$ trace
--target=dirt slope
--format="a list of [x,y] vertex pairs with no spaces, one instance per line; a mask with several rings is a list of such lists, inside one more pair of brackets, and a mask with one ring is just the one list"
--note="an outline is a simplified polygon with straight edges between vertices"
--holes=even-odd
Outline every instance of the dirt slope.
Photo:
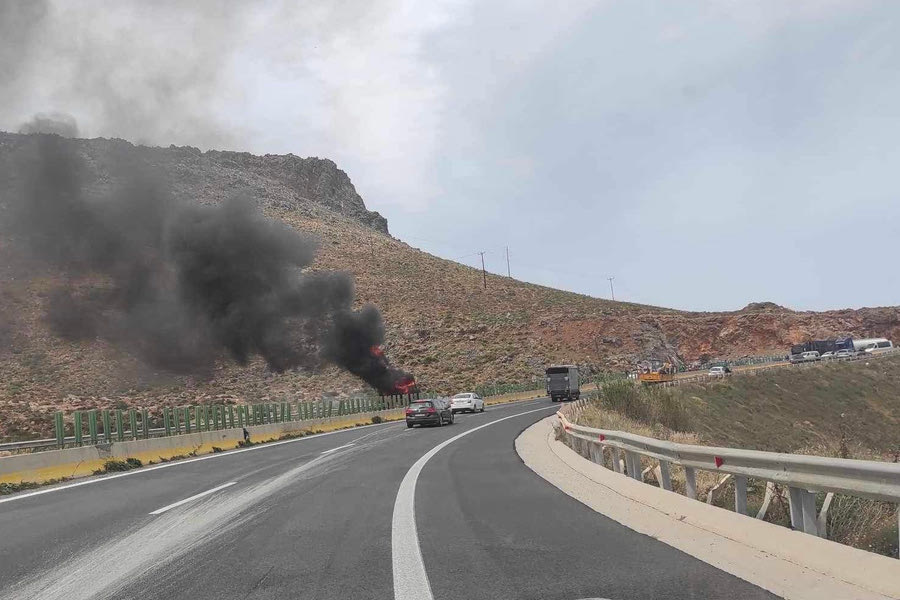
[[[114,182],[118,163],[147,164],[169,176],[176,194],[202,202],[218,202],[240,188],[255,198],[267,215],[321,236],[322,246],[315,268],[348,270],[355,276],[357,301],[379,305],[387,324],[387,351],[395,363],[413,372],[429,389],[446,392],[487,382],[541,381],[543,366],[551,362],[574,362],[588,369],[623,369],[641,357],[678,355],[689,361],[701,358],[783,353],[788,345],[812,337],[843,334],[900,337],[900,309],[894,307],[817,313],[792,311],[764,303],[731,313],[694,313],[597,299],[489,275],[485,291],[479,271],[423,253],[388,235],[386,220],[367,210],[346,175],[329,161],[279,156],[256,157],[239,153],[202,152],[189,148],[142,148],[117,140],[74,140],[97,176],[90,184],[100,189]],[[129,355],[101,341],[69,344],[52,335],[42,317],[50,288],[65,276],[28,260],[0,237],[0,438],[48,433],[51,410],[93,406],[184,404],[211,401],[315,398],[324,393],[346,394],[363,390],[358,380],[339,371],[270,373],[258,360],[242,367],[223,361],[208,379],[153,373]],[[0,204],[15,186],[14,157],[28,145],[26,136],[0,133]]]

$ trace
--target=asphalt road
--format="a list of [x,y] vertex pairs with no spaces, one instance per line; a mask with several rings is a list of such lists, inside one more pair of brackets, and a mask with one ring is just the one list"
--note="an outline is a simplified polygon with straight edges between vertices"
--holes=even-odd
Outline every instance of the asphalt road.
[[514,440],[525,427],[554,412],[557,406],[545,399],[489,408],[484,414],[458,415],[455,426],[407,429],[404,424],[385,424],[267,445],[134,471],[118,478],[93,478],[86,484],[0,499],[0,600],[32,598],[77,600],[82,598],[205,599],[359,598],[436,599],[718,598],[739,599],[772,598],[768,593],[650,538],[634,532],[598,514],[557,490],[525,467],[515,452]]

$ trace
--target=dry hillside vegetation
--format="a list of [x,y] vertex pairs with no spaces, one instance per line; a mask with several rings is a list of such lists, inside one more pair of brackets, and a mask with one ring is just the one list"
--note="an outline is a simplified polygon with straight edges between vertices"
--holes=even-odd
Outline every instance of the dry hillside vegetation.
[[[374,303],[383,313],[387,328],[386,351],[396,365],[412,372],[427,389],[447,393],[494,381],[513,383],[533,381],[539,388],[546,363],[577,362],[586,372],[623,369],[648,356],[679,356],[686,360],[780,353],[791,343],[814,337],[842,334],[900,336],[900,310],[892,308],[835,311],[823,313],[795,312],[763,302],[732,313],[695,313],[598,299],[490,275],[483,290],[480,271],[429,255],[389,236],[384,218],[367,210],[346,175],[327,160],[224,152],[203,152],[190,148],[143,148],[118,140],[74,140],[93,173],[90,188],[101,190],[115,182],[117,163],[144,164],[166,176],[176,197],[215,204],[238,190],[254,198],[267,216],[320,236],[321,250],[313,269],[343,269],[355,276],[357,304]],[[52,334],[44,317],[51,290],[69,278],[27,258],[0,236],[0,439],[49,435],[51,411],[93,407],[178,405],[207,402],[256,401],[278,397],[293,401],[365,391],[358,380],[333,368],[272,373],[257,359],[242,367],[224,360],[206,377],[178,376],[150,370],[125,351],[100,340],[69,343]],[[27,136],[0,133],[0,205],[16,186],[15,158],[27,144]],[[106,285],[102,279],[70,281],[82,289]]]
[[[900,458],[900,355],[859,362],[825,363],[809,367],[791,367],[749,372],[706,384],[687,384],[667,389],[633,385],[627,381],[609,382],[578,422],[589,426],[625,431],[675,442],[895,462]],[[837,495],[828,516],[828,537],[849,545],[897,557],[896,505]],[[778,496],[767,514],[766,519],[789,527],[790,521],[787,500]],[[765,482],[751,480],[748,501],[750,513],[755,515],[765,496]],[[721,480],[712,471],[698,472],[698,496],[705,501],[710,490]],[[733,510],[733,481],[723,484],[713,497],[716,505]],[[683,493],[683,471],[674,468],[675,488]],[[821,508],[825,495],[820,492],[817,505]],[[645,466],[655,466],[655,462],[645,459]]]

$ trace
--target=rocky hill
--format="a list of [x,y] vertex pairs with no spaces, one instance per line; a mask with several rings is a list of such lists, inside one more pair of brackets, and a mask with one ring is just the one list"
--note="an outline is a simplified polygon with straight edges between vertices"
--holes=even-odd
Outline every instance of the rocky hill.
[[[382,311],[387,328],[386,352],[396,364],[412,372],[426,388],[445,393],[483,383],[535,381],[540,386],[544,365],[554,362],[575,362],[588,370],[625,369],[641,358],[678,356],[687,362],[708,358],[784,353],[789,345],[810,338],[839,335],[900,337],[900,311],[897,307],[798,313],[770,303],[754,303],[737,312],[698,313],[603,300],[490,275],[484,290],[480,271],[424,253],[388,235],[386,219],[367,209],[346,175],[328,160],[223,152],[200,152],[192,148],[144,148],[118,140],[73,140],[93,173],[85,185],[101,189],[113,185],[122,168],[146,167],[165,175],[176,195],[201,203],[218,203],[239,188],[255,198],[265,214],[296,229],[315,233],[322,241],[314,270],[341,269],[355,277],[356,304],[375,303]],[[150,369],[130,353],[102,339],[66,342],[52,333],[44,317],[51,291],[67,276],[27,257],[0,237],[0,438],[49,434],[49,414],[57,408],[176,405],[203,402],[260,401],[266,398],[296,400],[365,391],[359,379],[331,367],[272,373],[260,359],[243,366],[224,359],[203,376],[177,375]],[[16,186],[15,157],[28,149],[28,136],[0,134],[0,205]]]

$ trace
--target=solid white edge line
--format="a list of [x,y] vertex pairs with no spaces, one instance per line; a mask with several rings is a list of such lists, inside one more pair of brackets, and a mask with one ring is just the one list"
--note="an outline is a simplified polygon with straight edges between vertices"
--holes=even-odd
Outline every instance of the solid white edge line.
[[159,515],[169,510],[216,492],[236,484],[238,482],[232,481],[189,497],[151,512],[148,514],[153,515]]
[[324,451],[319,454],[323,455],[332,453],[342,449],[354,446],[356,445],[353,443],[348,443],[348,444],[327,450]]
[[426,463],[439,451],[460,438],[500,422],[533,413],[547,410],[554,406],[546,406],[541,408],[527,411],[500,418],[463,432],[437,445],[415,462],[405,475],[398,490],[394,506],[392,520],[392,567],[395,600],[434,600],[421,552],[415,519],[415,493],[417,480]]
[[[367,428],[376,427],[388,428],[402,425],[404,421],[366,425],[275,442],[270,442],[242,449],[210,454],[194,458],[175,461],[158,465],[144,467],[126,472],[86,479],[81,481],[29,492],[23,493],[0,499],[1,504],[40,495],[130,476],[138,475],[160,469],[178,466],[200,461],[233,456],[237,454],[269,448],[291,443],[306,441],[336,434],[344,434]],[[511,402],[496,406],[496,408],[521,406],[518,402]]]

